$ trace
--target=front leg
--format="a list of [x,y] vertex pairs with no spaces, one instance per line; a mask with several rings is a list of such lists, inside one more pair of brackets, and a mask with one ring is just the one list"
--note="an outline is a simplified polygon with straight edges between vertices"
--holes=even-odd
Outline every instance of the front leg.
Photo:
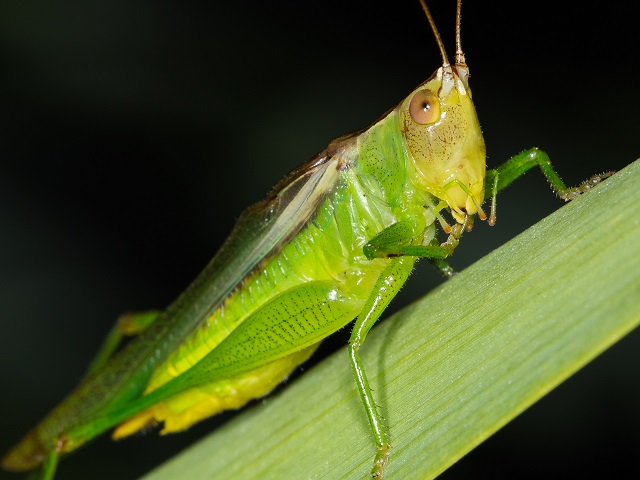
[[614,172],[608,172],[594,176],[575,187],[567,187],[552,166],[549,156],[543,151],[536,148],[532,148],[514,156],[495,169],[487,170],[485,183],[487,187],[485,191],[485,200],[491,198],[492,202],[489,224],[494,226],[496,219],[496,195],[531,168],[538,166],[555,192],[565,201],[573,200],[599,183],[604,179],[610,176]]
[[363,248],[363,252],[367,258],[371,260],[375,258],[389,258],[407,256],[412,256],[423,257],[435,260],[441,260],[451,255],[457,245],[460,229],[456,229],[456,234],[449,237],[449,240],[442,245],[417,245],[413,244],[415,237],[414,229],[411,222],[406,220],[395,223],[384,229],[370,240]]

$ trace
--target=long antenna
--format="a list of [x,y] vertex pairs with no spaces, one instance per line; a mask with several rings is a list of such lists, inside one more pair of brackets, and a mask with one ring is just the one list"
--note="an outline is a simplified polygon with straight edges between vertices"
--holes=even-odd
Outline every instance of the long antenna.
[[[451,67],[442,41],[439,34],[432,16],[424,0],[419,0],[422,7],[426,15],[433,32],[440,51],[443,62],[443,67]],[[460,0],[458,0],[458,8],[460,8]],[[456,64],[458,57],[458,53],[456,53]]]
[[465,66],[466,64],[465,57],[462,49],[461,36],[461,4],[462,0],[457,0],[456,21],[456,58],[455,62],[457,66]]

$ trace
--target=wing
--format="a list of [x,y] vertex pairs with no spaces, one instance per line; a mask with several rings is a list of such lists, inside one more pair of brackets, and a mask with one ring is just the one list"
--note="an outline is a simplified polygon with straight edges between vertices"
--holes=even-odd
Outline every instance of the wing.
[[265,200],[245,210],[240,216],[228,238],[216,255],[193,283],[169,309],[169,314],[173,319],[174,328],[181,309],[197,310],[197,318],[190,318],[184,330],[185,336],[198,327],[204,319],[208,318],[258,264],[275,252],[301,230],[315,214],[318,206],[339,184],[341,176],[341,162],[325,152],[319,154],[310,161],[292,172],[276,186]]

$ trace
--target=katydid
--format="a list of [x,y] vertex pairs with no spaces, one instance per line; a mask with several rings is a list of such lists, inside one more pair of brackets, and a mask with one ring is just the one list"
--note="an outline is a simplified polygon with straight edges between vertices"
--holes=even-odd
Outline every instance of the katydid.
[[[418,257],[427,258],[446,275],[451,271],[445,259],[453,253],[464,232],[472,229],[474,218],[496,222],[496,194],[529,169],[538,166],[556,192],[567,201],[596,185],[604,176],[597,176],[574,188],[566,188],[543,151],[532,149],[515,156],[494,170],[486,170],[484,144],[468,83],[469,74],[460,40],[460,0],[457,9],[455,63],[450,63],[427,6],[420,0],[442,55],[442,66],[395,107],[366,130],[334,140],[324,150],[283,179],[263,202],[244,211],[223,247],[191,286],[166,311],[129,315],[114,328],[80,385],[15,447],[1,460],[4,469],[20,471],[42,468],[41,478],[53,478],[58,458],[114,427],[113,438],[121,438],[160,423],[163,433],[178,432],[207,417],[267,394],[310,356],[324,338],[355,320],[348,348],[357,386],[371,427],[375,450],[371,477],[381,479],[390,454],[388,427],[382,422],[358,352],[370,330],[407,279]],[[117,349],[122,333],[135,335],[121,350]],[[437,240],[437,225],[448,235],[444,241]],[[488,216],[481,206],[491,199]]]

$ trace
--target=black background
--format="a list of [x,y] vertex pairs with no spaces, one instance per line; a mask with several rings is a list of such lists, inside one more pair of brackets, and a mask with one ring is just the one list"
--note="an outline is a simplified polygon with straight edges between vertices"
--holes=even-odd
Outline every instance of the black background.
[[[4,0],[0,6],[0,376],[0,450],[4,451],[71,389],[108,328],[122,311],[162,307],[174,299],[214,254],[242,209],[261,199],[278,179],[339,135],[362,128],[399,101],[440,65],[438,52],[418,2],[291,2],[97,1]],[[463,37],[476,105],[486,140],[490,168],[531,145],[547,149],[567,184],[575,184],[599,171],[622,168],[640,155],[637,75],[640,69],[634,7],[586,2],[519,1],[513,9],[497,2],[466,2],[463,13]],[[559,478],[581,471],[621,478],[635,468],[640,426],[639,338],[636,331],[454,466],[443,478]],[[214,421],[207,421],[182,434],[160,439],[154,434],[114,443],[103,437],[61,464],[58,478],[136,478],[213,428]],[[460,270],[560,206],[539,173],[533,172],[499,198],[498,225],[492,229],[483,224],[466,236],[451,262]],[[395,304],[399,306],[424,293],[440,281],[436,272],[423,264]],[[431,8],[452,56],[454,2],[434,1]]]

